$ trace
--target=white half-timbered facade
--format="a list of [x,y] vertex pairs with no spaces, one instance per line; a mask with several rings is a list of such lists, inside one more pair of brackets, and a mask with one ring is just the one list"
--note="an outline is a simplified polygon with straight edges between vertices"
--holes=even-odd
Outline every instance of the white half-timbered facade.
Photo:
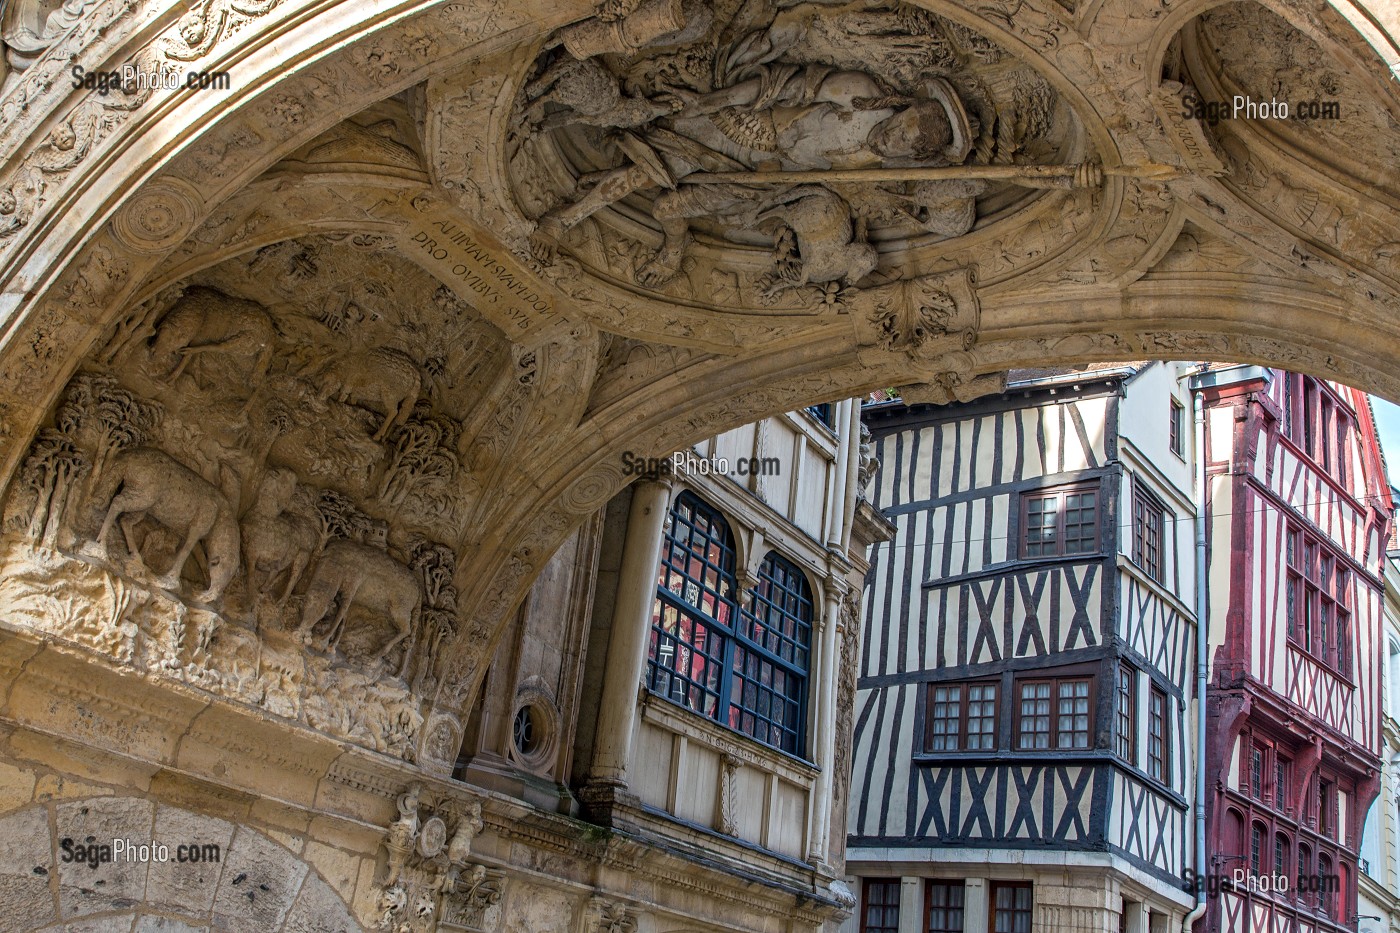
[[1181,883],[1195,844],[1188,798],[1193,778],[1195,632],[1189,398],[1185,364],[1148,363],[1077,372],[1013,373],[1004,394],[937,407],[878,402],[864,409],[881,464],[869,495],[896,527],[894,538],[874,547],[865,593],[866,625],[857,701],[848,870],[860,879],[860,905],[850,931],[1143,931],[1181,922],[1193,902]]
[[1224,880],[1244,875],[1247,882],[1208,898],[1207,933],[1322,933],[1357,929],[1358,858],[1365,815],[1379,791],[1382,742],[1381,676],[1386,650],[1383,621],[1385,544],[1393,508],[1366,396],[1355,390],[1309,377],[1255,368],[1218,381],[1203,376],[1207,418],[1208,524],[1211,535],[1211,685],[1208,695],[1208,807],[1213,872]]

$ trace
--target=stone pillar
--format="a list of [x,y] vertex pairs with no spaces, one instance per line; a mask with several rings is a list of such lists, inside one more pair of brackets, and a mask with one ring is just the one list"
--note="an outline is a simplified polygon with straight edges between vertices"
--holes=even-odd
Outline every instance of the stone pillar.
[[826,580],[826,604],[823,616],[816,622],[817,662],[814,680],[808,680],[815,687],[810,733],[813,737],[813,760],[820,770],[813,792],[808,847],[809,861],[821,862],[826,859],[830,846],[834,759],[833,746],[835,723],[836,675],[840,647],[837,636],[839,626],[840,598],[835,578]]
[[901,891],[898,933],[924,933],[922,927],[924,922],[923,911],[923,879],[906,877],[901,879]]
[[981,931],[989,929],[989,889],[987,880],[982,878],[966,878],[964,884],[964,930]]
[[671,489],[669,480],[644,480],[635,485],[624,549],[608,649],[607,668],[602,690],[591,777],[593,783],[625,788],[630,764],[637,698],[647,653],[657,585],[657,569]]
[[1129,901],[1125,899],[1123,902],[1124,926],[1126,933],[1150,933],[1150,912],[1146,904],[1138,902]]
[[1034,915],[1033,929],[1038,930],[1054,930],[1060,933],[1100,933],[1117,928],[1119,900],[1115,891],[1111,892],[1105,879],[1096,883],[1088,878],[1065,877],[1057,880],[1037,880],[1034,890]]

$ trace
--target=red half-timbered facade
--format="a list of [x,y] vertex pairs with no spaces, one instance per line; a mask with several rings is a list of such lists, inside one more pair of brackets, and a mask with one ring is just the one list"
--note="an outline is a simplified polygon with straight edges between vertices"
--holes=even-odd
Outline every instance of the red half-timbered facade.
[[1379,788],[1384,540],[1393,506],[1366,397],[1356,390],[1304,376],[1259,369],[1205,387],[1211,667],[1207,704],[1208,908],[1197,933],[1324,933],[1357,929],[1357,869],[1362,825]]

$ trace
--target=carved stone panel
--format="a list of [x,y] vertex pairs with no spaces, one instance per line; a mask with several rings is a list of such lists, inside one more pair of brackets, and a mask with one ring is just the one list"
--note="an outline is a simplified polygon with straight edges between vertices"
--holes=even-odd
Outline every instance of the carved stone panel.
[[[509,204],[492,202],[493,152],[437,162],[438,183],[466,195],[460,201],[550,270],[564,253],[602,283],[639,295],[777,315],[832,308],[838,293],[903,275],[896,257],[911,249],[936,255],[941,242],[964,235],[980,220],[1034,197],[1025,187],[1068,187],[1077,183],[1069,161],[1083,155],[1076,122],[1047,81],[982,35],[912,5],[857,2],[764,5],[651,0],[612,9],[555,33],[525,75],[488,84],[474,73],[430,88],[431,133],[440,145],[447,137],[469,140],[471,124],[500,123],[502,107],[511,107],[505,157],[513,197]],[[1055,179],[1040,170],[1057,163]]]
[[498,380],[514,381],[503,336],[468,306],[408,263],[349,237],[320,237],[271,245],[156,294],[122,318],[70,382],[4,500],[0,601],[9,620],[85,646],[117,664],[176,679],[360,744],[449,773],[462,735],[459,721],[438,713],[419,734],[445,673],[442,650],[461,630],[454,575],[477,485],[460,440],[474,403]]

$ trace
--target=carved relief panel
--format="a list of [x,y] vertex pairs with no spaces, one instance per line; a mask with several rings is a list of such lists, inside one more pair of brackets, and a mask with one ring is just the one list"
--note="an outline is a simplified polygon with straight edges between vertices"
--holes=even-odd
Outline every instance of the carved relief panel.
[[[1028,188],[1096,186],[1101,177],[1075,169],[1088,153],[1073,114],[1043,77],[980,34],[915,6],[901,3],[695,3],[678,0],[629,0],[554,33],[528,69],[505,80],[468,72],[429,88],[430,137],[470,144],[473,125],[509,126],[502,154],[486,148],[434,162],[435,180],[521,252],[532,253],[545,276],[618,309],[634,309],[636,299],[690,303],[778,318],[841,311],[843,292],[921,273],[980,222],[1008,216],[1037,198]],[[688,337],[714,326],[681,313],[656,332]],[[503,198],[492,189],[503,174],[512,185]],[[911,249],[921,258],[900,263]]]
[[511,378],[505,339],[466,304],[404,261],[376,250],[376,238],[319,237],[274,244],[165,290],[125,315],[71,381],[5,499],[0,599],[10,620],[85,645],[117,663],[181,680],[372,748],[446,770],[455,756],[461,725],[440,714],[423,730],[425,703],[443,678],[439,651],[461,628],[454,575],[477,485],[462,447],[463,425],[473,405],[497,379]]

